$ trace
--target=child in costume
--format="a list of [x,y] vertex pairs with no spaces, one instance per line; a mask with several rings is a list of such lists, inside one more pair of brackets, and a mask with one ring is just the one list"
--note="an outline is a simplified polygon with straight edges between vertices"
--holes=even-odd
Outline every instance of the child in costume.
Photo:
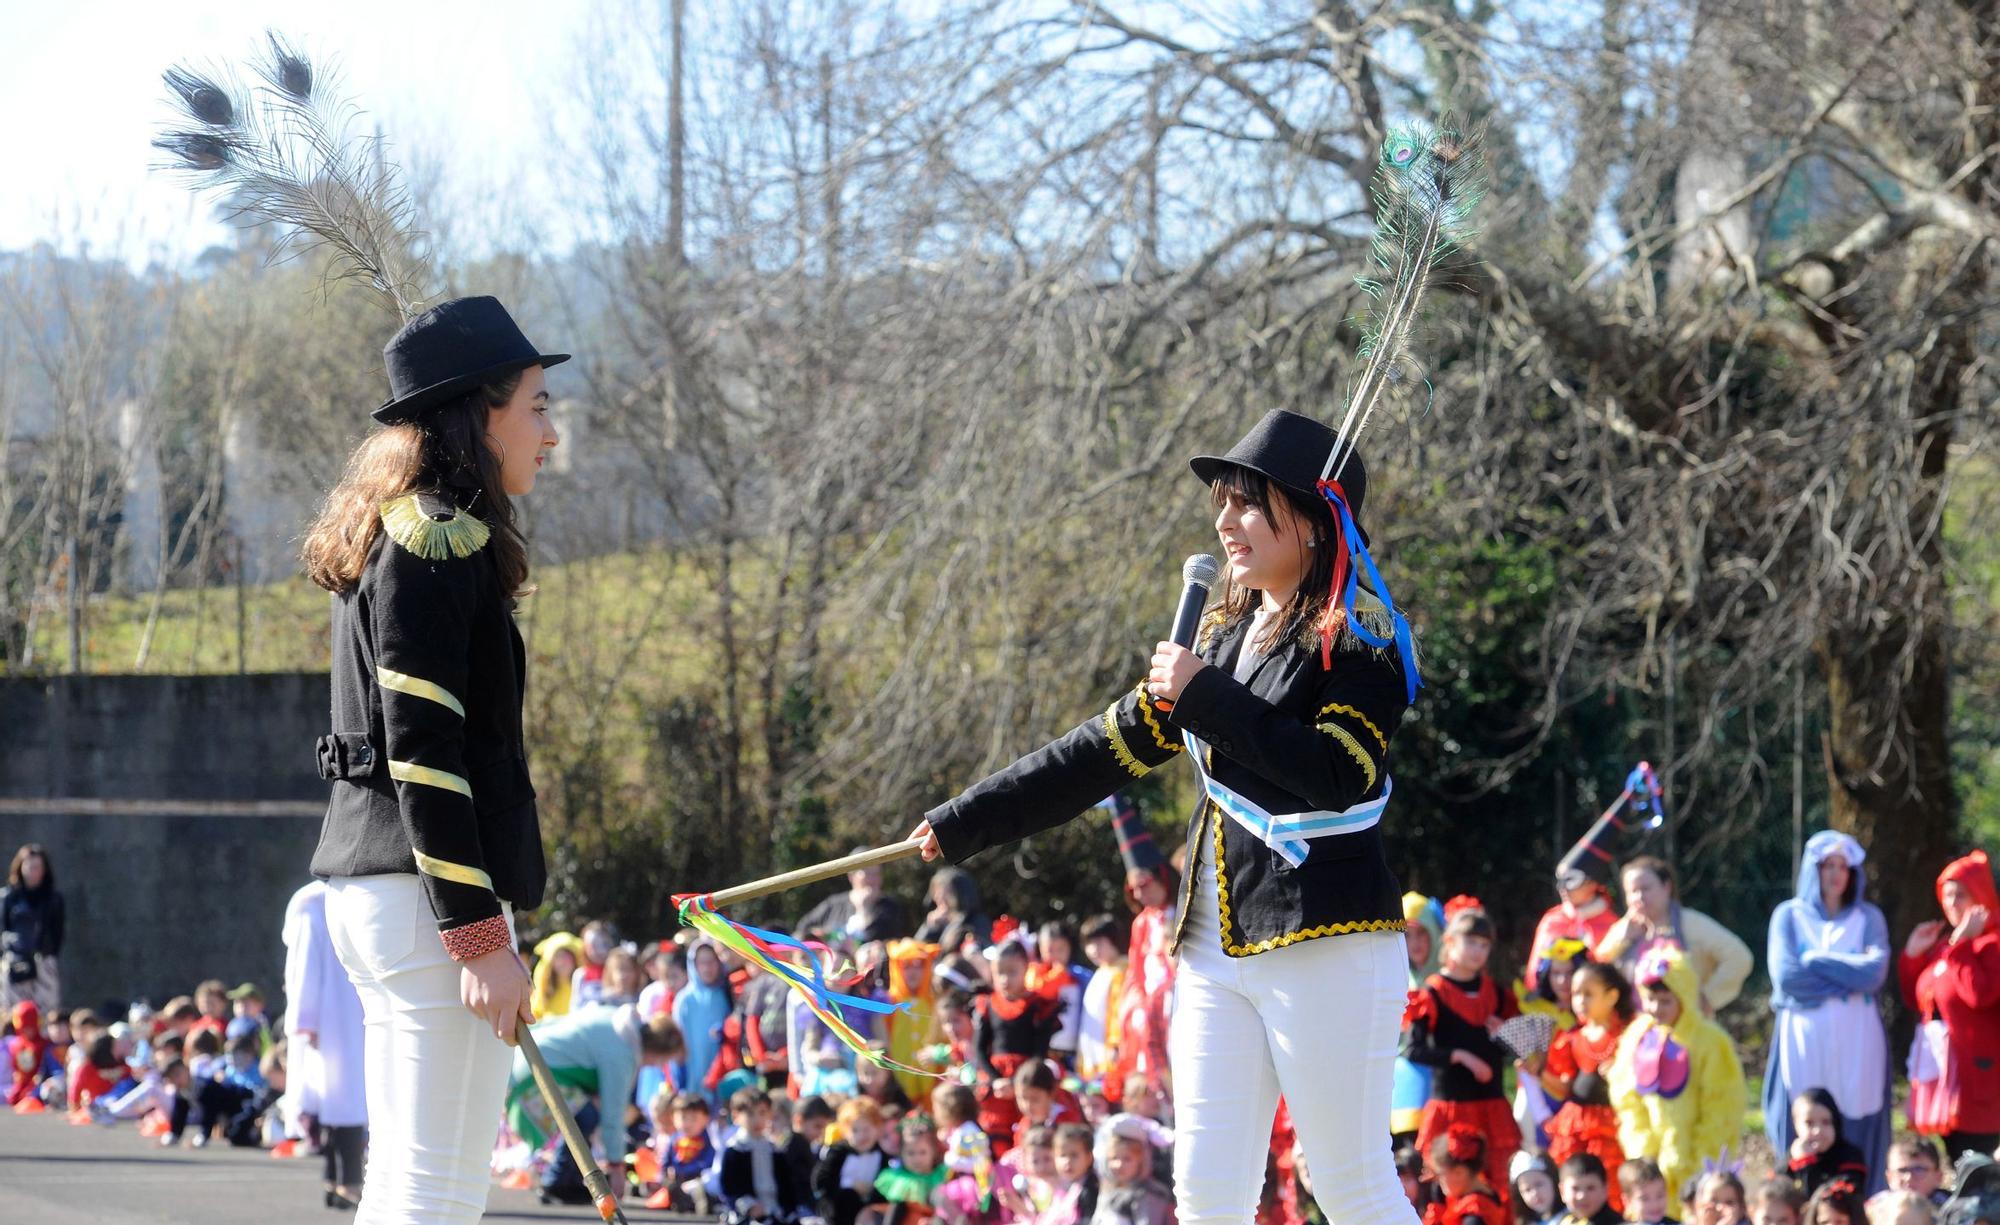
[[1825,1184],[1810,1197],[1804,1215],[1804,1225],[1866,1225],[1865,1209],[1861,1197],[1855,1185],[1839,1180],[1834,1180]]
[[1945,919],[1921,922],[1907,939],[1896,966],[1903,998],[1922,1021],[1910,1053],[1909,1121],[1912,1131],[1941,1138],[1949,1161],[1955,1162],[1965,1151],[1990,1149],[1994,1135],[2000,1132],[2000,996],[1991,985],[2000,981],[2000,899],[1986,852],[1977,850],[1948,864],[1937,877],[1936,893]]
[[962,1084],[942,1083],[933,1090],[931,1104],[943,1150],[941,1163],[951,1176],[932,1199],[942,1221],[958,1223],[983,1221],[990,1208],[994,1173],[994,1157],[990,1139],[979,1123],[980,1104],[972,1089]]
[[1055,1161],[1059,1186],[1054,1202],[1034,1219],[1034,1225],[1086,1225],[1094,1214],[1101,1187],[1094,1160],[1094,1132],[1088,1124],[1067,1122],[1057,1129],[1055,1140]]
[[1424,1225],[1507,1225],[1511,1215],[1502,1205],[1484,1175],[1487,1165],[1486,1141],[1479,1131],[1463,1124],[1453,1124],[1435,1139],[1429,1154],[1431,1168],[1435,1173],[1440,1196],[1424,1213]]
[[1128,938],[1111,915],[1097,915],[1086,922],[1082,930],[1082,947],[1094,967],[1082,994],[1082,1012],[1075,1072],[1086,1083],[1106,1083],[1117,1061],[1121,1038],[1117,1006],[1122,997],[1128,962]]
[[721,1156],[717,1182],[725,1209],[723,1219],[728,1225],[745,1225],[749,1222],[788,1222],[796,1220],[805,1202],[805,1192],[794,1181],[791,1169],[769,1135],[773,1111],[769,1096],[759,1088],[742,1088],[730,1098],[730,1115],[736,1129]]
[[1657,1163],[1669,1189],[1691,1187],[1706,1161],[1718,1161],[1739,1143],[1747,1104],[1742,1069],[1732,1042],[1717,1024],[1702,1014],[1696,976],[1686,957],[1677,949],[1662,947],[1642,958],[1638,981],[1645,1013],[1625,1029],[1610,1074],[1611,1100],[1620,1120],[1620,1143],[1627,1160],[1645,1157]]
[[1113,1115],[1099,1130],[1095,1156],[1101,1175],[1099,1198],[1090,1225],[1174,1225],[1176,1218],[1173,1193],[1154,1177],[1153,1149],[1168,1147],[1172,1138],[1152,1120],[1129,1114]]
[[[1112,796],[1114,830],[1126,872],[1124,894],[1132,914],[1126,971],[1117,1010],[1119,1037],[1118,1060],[1113,1074],[1105,1076],[1108,1097],[1137,1074],[1156,1090],[1166,1085],[1168,1074],[1168,1013],[1177,966],[1172,953],[1177,918],[1175,900],[1179,892],[1179,878],[1147,828],[1140,813],[1124,794]],[[1123,1106],[1120,1097],[1110,1097],[1113,1107]]]
[[1729,1169],[1715,1169],[1706,1173],[1698,1180],[1693,1200],[1694,1208],[1693,1225],[1747,1225],[1745,1188],[1737,1174]]
[[[1438,971],[1444,923],[1442,908],[1437,899],[1413,892],[1404,894],[1402,903],[1406,926],[1405,933],[1409,992],[1421,990],[1427,978]],[[1414,1144],[1424,1108],[1430,1099],[1434,1070],[1429,1066],[1413,1062],[1400,1052],[1406,1039],[1399,1043],[1392,1087],[1391,1132],[1397,1143]]]
[[1021,1116],[1013,1091],[1012,1077],[1024,1064],[1048,1058],[1050,1042],[1061,1023],[1058,1005],[1052,998],[1029,991],[1027,981],[1030,959],[1025,945],[1010,938],[996,948],[993,964],[994,991],[976,998],[974,1050],[980,1100],[979,1123],[992,1140],[996,1155],[1004,1156],[1013,1143],[1013,1128]]
[[1614,1180],[1624,1155],[1620,1146],[1618,1115],[1611,1105],[1607,1076],[1625,1029],[1637,1015],[1633,988],[1615,966],[1587,961],[1572,976],[1571,1005],[1581,1024],[1556,1035],[1544,1060],[1530,1060],[1530,1067],[1539,1062],[1540,1084],[1560,1107],[1547,1126],[1550,1158],[1559,1165],[1577,1152],[1590,1152],[1602,1162],[1611,1186],[1611,1208],[1622,1211],[1623,1199]]
[[901,1154],[895,1164],[878,1175],[875,1188],[889,1208],[870,1210],[882,1225],[899,1225],[930,1218],[932,1198],[952,1174],[942,1164],[936,1124],[930,1116],[920,1111],[905,1116],[901,1123]]
[[704,1180],[718,1160],[718,1151],[710,1129],[712,1113],[706,1099],[696,1092],[685,1092],[669,1097],[663,1088],[654,1099],[655,1132],[651,1144],[660,1167],[660,1189],[646,1201],[648,1207],[707,1215],[708,1197]]
[[853,1098],[843,1102],[836,1113],[841,1137],[827,1144],[819,1156],[811,1181],[814,1202],[821,1217],[830,1225],[854,1225],[864,1207],[883,1201],[875,1186],[880,1175],[886,1170],[888,1159],[878,1144],[883,1124],[881,1110],[871,1098]]
[[1855,1145],[1844,1138],[1841,1113],[1832,1094],[1823,1088],[1812,1088],[1799,1093],[1790,1104],[1794,1136],[1789,1153],[1788,1172],[1810,1196],[1829,1182],[1841,1179],[1857,1189],[1868,1185],[1870,1172],[1865,1157]]
[[1509,1162],[1520,1145],[1520,1134],[1505,1096],[1502,1070],[1510,1056],[1494,1037],[1502,1021],[1517,1015],[1511,995],[1503,993],[1485,969],[1493,937],[1493,926],[1482,910],[1470,907],[1457,911],[1446,925],[1440,973],[1430,976],[1410,1004],[1410,1022],[1404,1051],[1410,1060],[1436,1069],[1432,1092],[1419,1128],[1418,1149],[1428,1157],[1440,1137],[1454,1124],[1469,1127],[1484,1139],[1485,1176],[1488,1187],[1506,1185]]
[[1001,1225],[1009,1223],[1033,1223],[1054,1203],[1059,1187],[1055,1154],[1055,1129],[1037,1124],[1026,1129],[1021,1139],[996,1166],[995,1193]]
[[[1554,1026],[1551,1042],[1574,1029],[1578,1022],[1572,1010],[1573,978],[1578,967],[1589,961],[1587,947],[1581,939],[1559,939],[1545,951],[1540,962],[1529,967],[1529,975],[1515,981],[1513,991],[1521,1014],[1547,1017]],[[1548,1149],[1550,1138],[1547,1130],[1563,1099],[1550,1096],[1535,1074],[1520,1075],[1514,1101],[1514,1114],[1526,1147],[1539,1151]],[[1547,1052],[1523,1059],[1523,1072],[1532,1072]]]
[[1803,1225],[1807,1196],[1795,1181],[1783,1175],[1774,1175],[1760,1185],[1752,1207],[1751,1218],[1753,1225]]

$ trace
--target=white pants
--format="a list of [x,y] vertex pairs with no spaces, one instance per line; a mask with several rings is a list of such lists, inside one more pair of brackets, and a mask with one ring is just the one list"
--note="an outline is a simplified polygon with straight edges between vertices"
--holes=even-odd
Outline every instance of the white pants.
[[512,1051],[460,1001],[460,967],[446,953],[417,876],[399,874],[331,879],[326,899],[327,923],[336,953],[361,997],[365,1027],[364,1066],[370,1138],[364,1190],[356,1225],[471,1225],[482,1216],[488,1195],[490,1159],[510,1075]]
[[1332,1225],[1409,1225],[1417,1219],[1396,1174],[1390,1144],[1391,1080],[1407,986],[1405,945],[1400,931],[1317,938],[1246,958],[1230,958],[1220,947],[1214,869],[1205,863],[1179,958],[1168,1043],[1175,1106],[1175,1178],[1179,1225],[1240,1225],[1255,1219],[1278,1097],[1286,1098],[1316,1200]]

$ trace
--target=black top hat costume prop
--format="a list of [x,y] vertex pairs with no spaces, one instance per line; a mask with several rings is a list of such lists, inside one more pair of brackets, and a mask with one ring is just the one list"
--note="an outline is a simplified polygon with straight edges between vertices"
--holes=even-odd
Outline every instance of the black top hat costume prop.
[[528,340],[502,304],[492,296],[475,296],[449,300],[422,312],[404,324],[384,347],[384,362],[390,385],[390,398],[371,414],[379,423],[392,424],[410,421],[480,386],[531,366],[549,367],[569,360],[569,353],[543,354]]

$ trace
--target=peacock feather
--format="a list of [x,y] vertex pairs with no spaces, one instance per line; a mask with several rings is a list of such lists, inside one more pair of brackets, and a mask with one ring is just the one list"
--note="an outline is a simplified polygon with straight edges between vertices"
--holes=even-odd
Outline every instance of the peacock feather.
[[249,63],[256,84],[246,90],[231,74],[176,66],[164,75],[175,119],[152,143],[167,154],[165,168],[181,172],[197,190],[215,190],[232,218],[274,226],[278,259],[320,248],[332,253],[328,281],[360,280],[405,321],[421,310],[434,278],[415,208],[399,169],[387,159],[382,135],[355,137],[350,132],[359,110],[339,94],[334,77],[273,32],[264,53]]
[[1425,294],[1446,273],[1473,232],[1472,216],[1485,191],[1484,163],[1477,137],[1444,122],[1395,128],[1385,140],[1371,191],[1376,222],[1371,248],[1372,271],[1355,282],[1370,301],[1361,322],[1363,340],[1356,354],[1363,364],[1353,383],[1322,478],[1336,481],[1375,410],[1390,396],[1423,380],[1411,348],[1421,332]]

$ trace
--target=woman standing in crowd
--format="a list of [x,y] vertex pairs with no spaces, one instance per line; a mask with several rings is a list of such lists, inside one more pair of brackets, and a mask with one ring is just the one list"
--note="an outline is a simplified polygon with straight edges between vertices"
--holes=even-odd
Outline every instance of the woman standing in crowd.
[[1890,949],[1887,923],[1880,910],[1866,900],[1865,850],[1849,835],[1830,830],[1817,833],[1805,845],[1796,896],[1777,907],[1769,927],[1768,960],[1775,1020],[1762,1097],[1766,1129],[1775,1153],[1789,1153],[1794,1137],[1791,1104],[1800,1094],[1817,1088],[1829,1092],[1838,1106],[1840,1133],[1860,1151],[1870,1171],[1866,1195],[1882,1189],[1891,1129],[1887,1041],[1876,998],[1888,976]]
[[1661,860],[1648,854],[1626,862],[1621,875],[1628,911],[1614,923],[1595,949],[1594,960],[1616,963],[1632,979],[1642,959],[1651,950],[1662,947],[1683,950],[1699,988],[1698,1008],[1710,1016],[1735,1000],[1755,964],[1750,948],[1737,936],[1707,914],[1682,906],[1677,897],[1672,870]]
[[1920,923],[1907,940],[1898,968],[1904,1000],[1918,1012],[1921,1021],[1911,1054],[1909,1118],[1914,1131],[1942,1137],[1951,1163],[1966,1151],[1991,1152],[2000,1141],[2000,934],[1993,929],[2000,902],[1986,853],[1978,850],[1949,864],[1937,878],[1937,894],[1945,920]]
[[57,889],[54,868],[46,850],[40,843],[29,843],[18,849],[11,860],[4,888],[0,888],[0,1016],[10,1015],[15,1002],[32,1001],[44,1015],[54,1015],[60,1007],[60,977],[58,961],[65,935],[64,899]]
[[336,952],[361,996],[366,1023],[366,1094],[374,1151],[359,1216],[365,1222],[473,1223],[485,1209],[492,1130],[505,1095],[516,1023],[531,1021],[529,975],[515,949],[511,912],[541,903],[547,874],[521,723],[526,656],[511,610],[529,590],[527,545],[516,525],[512,499],[531,492],[555,435],[542,368],[567,358],[538,352],[495,298],[475,297],[444,302],[407,322],[383,350],[393,397],[373,414],[384,426],[363,440],[307,536],[303,555],[311,579],[332,593],[332,732],[317,743],[321,774],[335,782],[311,871],[328,882],[327,921]]
[[1169,1052],[1175,1108],[1175,1176],[1180,1225],[1239,1225],[1254,1218],[1278,1098],[1286,1097],[1323,1211],[1343,1225],[1405,1225],[1413,1216],[1386,1143],[1396,1038],[1407,976],[1401,896],[1377,828],[1390,791],[1387,750],[1417,683],[1408,631],[1380,591],[1358,602],[1360,625],[1350,622],[1334,578],[1366,554],[1359,519],[1367,478],[1357,456],[1345,464],[1338,518],[1317,484],[1335,447],[1332,430],[1282,409],[1269,414],[1225,456],[1197,456],[1190,465],[1210,494],[1230,579],[1195,648],[1158,643],[1149,675],[1093,718],[931,811],[912,835],[952,862],[1065,822],[1143,774],[1186,753],[1196,766],[1205,795],[1190,818],[1186,880],[1169,952],[1178,957]]

